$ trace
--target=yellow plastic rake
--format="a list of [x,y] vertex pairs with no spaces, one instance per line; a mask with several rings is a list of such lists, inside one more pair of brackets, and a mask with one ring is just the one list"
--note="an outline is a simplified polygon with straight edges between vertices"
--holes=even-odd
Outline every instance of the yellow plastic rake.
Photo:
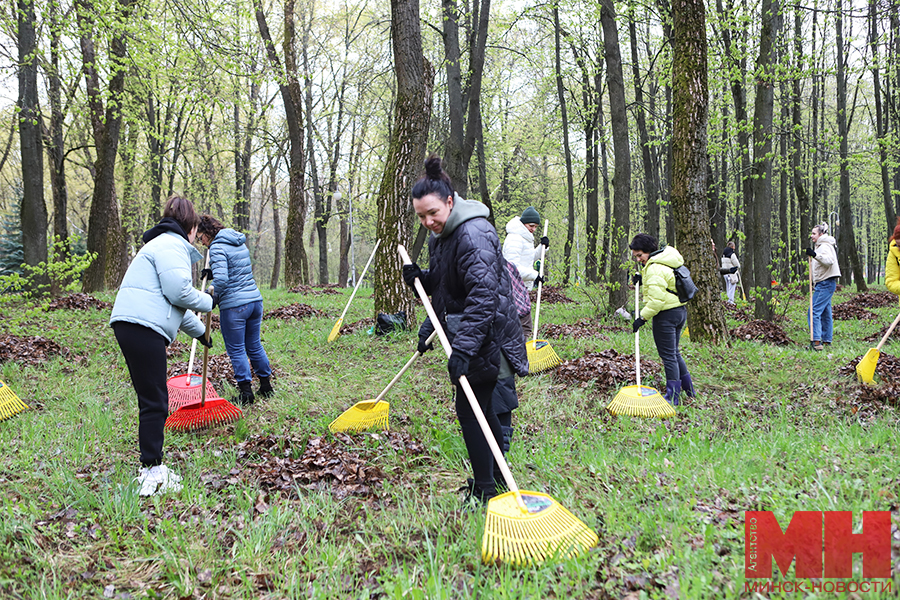
[[356,293],[360,286],[380,244],[380,238],[376,243],[371,255],[368,260],[359,278],[348,302],[340,317],[333,327],[328,337],[328,342],[334,342],[340,335],[340,330],[343,323],[343,320]]
[[[530,373],[535,374],[561,365],[561,360],[552,348],[547,340],[541,340],[537,339],[540,313],[542,286],[542,281],[538,282],[535,318],[533,329],[533,339],[526,343],[526,347]],[[539,275],[542,280],[544,271],[544,261],[546,248],[542,244]],[[543,236],[547,236],[549,220],[545,220]]]
[[[470,404],[507,486],[510,491],[489,500],[482,544],[482,560],[486,563],[497,561],[518,565],[538,564],[551,557],[563,557],[576,555],[596,545],[599,541],[595,532],[548,495],[539,492],[523,491],[519,490],[466,377],[462,375],[458,381]],[[450,343],[420,281],[416,278],[415,287],[449,358],[451,351]],[[404,247],[400,245],[398,250],[405,264],[412,264]]]
[[[635,332],[635,351],[636,385],[623,387],[616,395],[606,408],[609,412],[616,415],[622,414],[643,417],[653,417],[666,418],[675,416],[676,412],[671,404],[654,388],[641,385],[640,360],[639,332]],[[639,299],[639,282],[635,286],[635,315],[640,316]]]
[[870,384],[874,383],[874,376],[880,354],[880,350],[900,321],[900,315],[899,313],[881,340],[876,348],[870,348],[857,365],[856,370],[857,376],[859,380],[865,383]]
[[[382,400],[387,393],[421,355],[417,350],[379,395],[373,400],[360,401],[342,413],[329,425],[329,429],[332,433],[343,432],[359,432],[374,429],[389,430],[389,403]],[[426,345],[431,344],[436,336],[436,331],[426,340]]]
[[24,402],[20,400],[14,392],[4,382],[0,381],[0,421],[5,420],[29,408]]

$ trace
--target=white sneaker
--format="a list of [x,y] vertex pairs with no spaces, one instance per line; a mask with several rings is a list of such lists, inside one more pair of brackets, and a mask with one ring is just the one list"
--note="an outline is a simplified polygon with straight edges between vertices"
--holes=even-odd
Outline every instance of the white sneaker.
[[158,465],[150,468],[141,468],[138,476],[135,481],[140,484],[140,489],[139,494],[142,496],[149,496],[171,492],[178,492],[182,490],[181,477],[168,469],[165,465]]

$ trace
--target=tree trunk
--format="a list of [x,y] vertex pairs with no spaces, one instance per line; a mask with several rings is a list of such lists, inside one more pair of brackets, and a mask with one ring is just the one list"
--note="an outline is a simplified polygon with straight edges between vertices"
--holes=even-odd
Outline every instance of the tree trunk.
[[707,207],[708,185],[707,175],[709,166],[707,147],[708,106],[707,53],[705,10],[702,0],[674,0],[672,4],[673,22],[673,143],[672,201],[679,248],[699,290],[688,306],[688,321],[692,343],[712,342],[716,344],[727,340],[728,335],[719,295],[719,274],[715,268],[716,258],[711,246]]
[[[47,225],[48,217],[44,196],[42,131],[43,123],[38,102],[37,77],[38,64],[34,0],[18,0],[17,5],[18,20],[17,25],[19,60],[19,74],[18,115],[23,192],[20,214],[24,262],[31,267],[47,261]],[[39,284],[48,283],[45,275],[32,283]]]
[[138,129],[135,124],[129,123],[126,130],[124,144],[121,153],[123,170],[122,217],[122,225],[127,246],[132,246],[128,257],[133,257],[141,243],[141,228],[142,224],[141,213],[141,204],[136,191],[135,181]]
[[581,52],[578,45],[573,43],[572,50],[581,72],[582,80],[582,98],[584,119],[586,207],[585,228],[587,243],[585,259],[585,277],[589,283],[598,283],[597,242],[599,231],[599,158],[598,119],[598,106],[601,101],[600,89],[594,89],[594,82],[600,83],[599,76],[599,68],[595,69],[594,78],[589,71],[587,61],[589,56]]
[[273,234],[275,242],[273,267],[270,279],[270,289],[277,289],[281,269],[282,247],[282,236],[278,203],[277,174],[279,160],[271,156],[268,157],[269,173],[269,183],[272,208],[273,228]]
[[57,260],[65,260],[69,254],[68,227],[67,223],[68,201],[65,167],[64,135],[65,117],[62,100],[62,86],[60,76],[60,66],[62,26],[60,8],[56,2],[49,5],[50,15],[50,70],[48,74],[48,95],[51,109],[50,128],[45,143],[48,156],[53,205],[54,221],[53,226],[54,242],[58,244]]
[[[873,93],[876,117],[876,140],[878,145],[883,199],[888,232],[892,232],[896,222],[891,187],[887,149],[888,142],[884,123],[880,79],[881,66],[878,51],[878,21],[877,14],[878,8],[875,0],[869,0],[870,31],[869,35],[872,58]],[[895,31],[894,35],[900,35],[900,32]]]
[[283,69],[269,31],[261,0],[253,1],[258,26],[271,67],[279,76],[279,86],[284,107],[290,145],[289,152],[289,197],[287,223],[287,231],[285,237],[285,268],[284,279],[286,287],[290,288],[309,281],[309,269],[307,256],[303,241],[306,213],[306,204],[304,194],[305,157],[303,140],[302,91],[296,75],[297,69],[294,46],[295,31],[293,19],[294,0],[284,0],[284,32],[283,49],[285,56],[285,68]]
[[564,267],[563,286],[568,285],[571,267],[571,259],[574,234],[575,217],[574,212],[574,187],[571,155],[569,143],[567,112],[565,97],[565,91],[561,68],[561,37],[558,6],[554,5],[553,10],[555,42],[555,75],[558,98],[560,107],[563,135],[563,149],[566,167],[566,175],[568,206],[567,233],[564,248]]
[[[786,133],[779,133],[779,198],[778,205],[779,209],[780,249],[778,260],[779,280],[786,282],[790,280],[790,229],[788,223],[788,216],[791,199],[788,188],[789,159]],[[786,82],[782,81],[780,85],[781,89],[781,127],[785,128],[790,119],[790,104],[788,98]]]
[[[862,269],[856,244],[853,217],[850,202],[849,141],[849,130],[846,113],[847,109],[846,92],[847,76],[846,72],[843,31],[843,1],[838,0],[838,8],[836,12],[837,80],[837,122],[839,138],[840,172],[839,216],[841,223],[838,239],[839,254],[849,258],[849,262],[858,291],[863,292],[868,289]],[[840,281],[850,284],[850,274],[842,272]]]
[[408,246],[412,239],[414,216],[408,194],[422,169],[429,129],[432,101],[434,70],[423,54],[420,26],[418,0],[391,0],[392,27],[391,32],[395,73],[397,80],[397,96],[394,115],[394,128],[376,203],[378,208],[377,233],[382,245],[374,262],[375,313],[392,313],[405,310],[410,326],[415,322],[413,295],[402,280],[397,244]]
[[635,92],[635,113],[641,149],[644,177],[645,201],[647,209],[647,215],[646,232],[659,240],[658,172],[656,166],[655,151],[650,141],[646,122],[643,89],[640,75],[636,25],[633,10],[628,13],[629,30],[631,50],[633,83]]
[[[597,103],[598,129],[598,136],[600,147],[600,166],[603,183],[604,213],[604,224],[601,230],[603,234],[602,245],[598,267],[598,279],[602,281],[606,279],[608,257],[610,253],[612,234],[612,215],[608,160],[608,154],[606,142],[605,123],[605,116],[602,101]],[[599,70],[595,77],[595,87],[600,95],[602,87],[600,81],[603,73]]]
[[612,237],[611,243],[610,284],[609,308],[614,309],[625,305],[628,300],[628,291],[630,252],[628,248],[629,235],[631,168],[628,134],[627,109],[618,36],[615,18],[615,12],[612,0],[601,0],[600,16],[603,33],[604,51],[607,70],[607,83],[609,94],[610,113],[615,162],[613,185],[613,211],[612,228],[608,235]]
[[801,94],[800,67],[803,61],[802,44],[802,17],[801,10],[798,6],[795,11],[794,38],[795,69],[797,74],[792,78],[792,126],[793,148],[791,158],[793,177],[793,185],[797,199],[797,210],[799,214],[799,230],[797,238],[797,246],[793,249],[799,253],[800,248],[804,247],[811,229],[810,216],[810,203],[806,188],[805,175],[801,164],[802,148],[802,142],[801,135],[802,131]]

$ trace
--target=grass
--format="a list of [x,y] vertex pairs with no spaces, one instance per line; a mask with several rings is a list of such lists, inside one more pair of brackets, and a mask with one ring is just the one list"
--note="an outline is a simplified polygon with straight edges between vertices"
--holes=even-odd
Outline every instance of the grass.
[[[325,317],[296,321],[264,320],[262,339],[275,368],[276,396],[247,410],[243,422],[199,433],[166,435],[167,464],[186,478],[183,493],[144,500],[130,483],[137,472],[137,406],[125,366],[108,325],[108,310],[56,311],[26,317],[14,303],[0,306],[9,334],[45,336],[71,350],[69,356],[33,365],[1,364],[0,377],[33,408],[0,424],[0,596],[14,598],[732,598],[754,596],[744,588],[744,510],[772,510],[784,528],[795,510],[853,510],[858,523],[861,510],[892,510],[894,590],[898,589],[900,462],[897,404],[858,406],[849,401],[855,384],[837,370],[875,344],[861,340],[892,320],[897,307],[878,309],[879,321],[838,321],[831,351],[813,354],[805,349],[805,301],[793,300],[784,328],[797,345],[783,348],[742,341],[719,347],[696,346],[686,339],[682,350],[701,396],[671,420],[655,421],[609,416],[603,409],[615,392],[562,385],[550,372],[521,380],[510,464],[521,488],[546,492],[597,531],[601,545],[582,556],[525,569],[480,564],[484,514],[463,512],[457,490],[469,472],[455,417],[444,361],[437,352],[426,353],[389,394],[392,427],[423,447],[420,453],[394,447],[381,435],[331,436],[326,425],[353,403],[375,397],[416,348],[414,332],[376,339],[361,332],[325,342],[349,295],[304,295],[266,290],[266,310],[301,301],[327,312]],[[262,434],[282,441],[292,459],[303,455],[306,441],[320,437],[380,469],[384,480],[365,495],[340,495],[328,486],[313,489],[297,485],[290,494],[262,489],[240,444]],[[624,321],[622,331],[604,331],[609,339],[552,339],[553,349],[565,360],[610,347],[631,355],[633,338]],[[566,292],[577,304],[541,304],[542,323],[572,323],[591,314],[587,295],[575,287]],[[344,323],[372,314],[371,289],[361,289]],[[651,335],[642,336],[642,357],[657,361]],[[894,598],[892,593],[868,593],[865,598]],[[226,397],[235,392],[219,383],[216,389]],[[212,354],[224,353],[220,335]],[[900,353],[893,341],[882,352]],[[843,290],[834,303],[852,295]]]

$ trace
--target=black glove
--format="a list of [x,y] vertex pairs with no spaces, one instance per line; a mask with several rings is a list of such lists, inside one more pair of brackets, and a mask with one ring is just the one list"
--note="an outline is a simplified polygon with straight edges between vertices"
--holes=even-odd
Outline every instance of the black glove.
[[213,278],[213,273],[211,269],[209,268],[205,268],[200,271],[200,275],[201,279],[205,279],[207,282],[212,280]]
[[199,343],[209,349],[213,348],[213,344],[211,336],[207,338],[205,334],[196,338]]
[[214,286],[209,286],[206,291],[212,298],[212,306],[210,310],[215,309],[219,302],[218,294],[215,291]]
[[639,273],[635,273],[632,277],[632,284],[635,285],[642,283],[642,275]]
[[469,356],[457,350],[453,350],[448,360],[448,371],[451,383],[457,385],[461,376],[467,375],[469,366],[470,358]]
[[404,281],[409,287],[414,288],[414,282],[417,277],[420,281],[423,277],[423,272],[417,264],[413,263],[414,264],[404,264],[402,268],[402,276]]
[[639,317],[633,321],[633,333],[636,333],[646,322],[643,318]]
[[540,243],[548,249],[549,247],[549,238],[546,236],[542,236],[540,239]]
[[738,267],[733,267],[728,270],[729,274],[733,274],[737,272],[738,271]]
[[418,340],[417,348],[417,352],[421,355],[434,348],[433,343],[428,343],[428,337],[430,337],[430,332],[424,334],[420,333]]
[[546,277],[543,277],[539,275],[534,279],[534,284],[536,285],[540,283],[541,284],[546,285]]
[[810,257],[816,257],[816,252],[810,247],[811,248],[806,248],[805,251],[806,255]]

